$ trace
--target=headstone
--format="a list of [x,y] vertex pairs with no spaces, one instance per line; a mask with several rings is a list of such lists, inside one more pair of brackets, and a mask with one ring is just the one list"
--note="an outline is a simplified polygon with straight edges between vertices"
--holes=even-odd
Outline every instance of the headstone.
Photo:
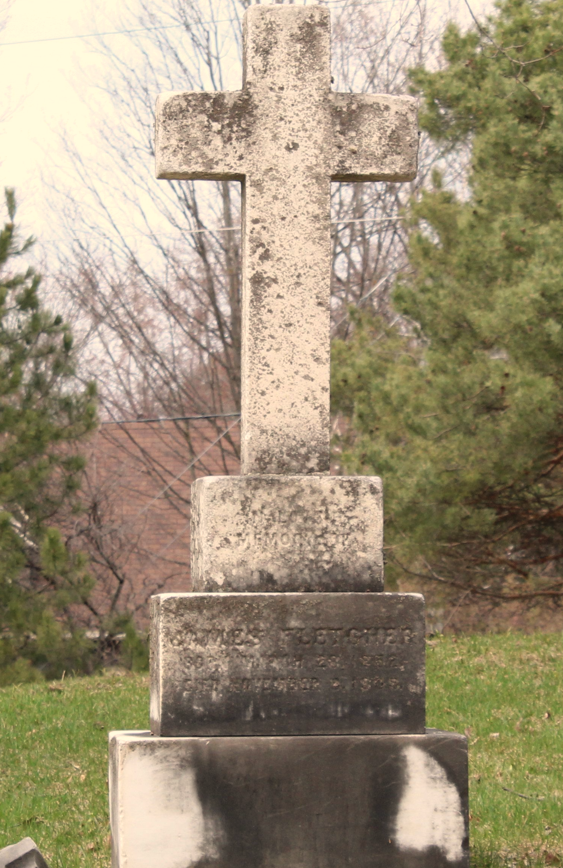
[[8,846],[0,850],[0,868],[50,868],[35,843],[30,837],[26,837],[16,844]]
[[242,476],[199,480],[192,491],[194,592],[153,597],[151,633],[151,732],[114,732],[110,738],[110,799],[114,868],[344,868],[468,868],[467,743],[464,736],[425,729],[424,620],[421,595],[383,593],[382,506],[380,479],[329,477],[329,386],[330,180],[403,180],[415,177],[417,137],[415,104],[410,98],[332,93],[330,89],[329,11],[321,6],[253,6],[245,12],[243,88],[235,93],[164,94],[157,105],[156,139],[157,173],[162,178],[233,179],[243,182],[243,391]]
[[286,594],[163,594],[153,597],[152,628],[151,730],[157,735],[268,735],[396,732],[423,733],[425,726],[424,620],[422,595],[412,594],[304,593]]

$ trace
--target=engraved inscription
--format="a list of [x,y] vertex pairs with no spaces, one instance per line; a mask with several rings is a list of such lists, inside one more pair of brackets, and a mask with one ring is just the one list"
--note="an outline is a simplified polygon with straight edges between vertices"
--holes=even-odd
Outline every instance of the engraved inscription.
[[[350,530],[340,532],[327,530],[321,535],[316,534],[313,530],[297,531],[291,530],[278,532],[273,530],[251,531],[245,534],[238,534],[238,547],[239,552],[274,551],[284,551],[309,549],[313,547],[317,550],[330,551],[350,543]],[[217,550],[228,544],[228,540],[222,535],[218,535],[211,540],[212,547]],[[355,555],[361,557],[364,553],[363,549],[358,546],[358,542],[355,541]]]
[[[410,644],[419,635],[409,626],[345,627],[310,626],[300,627],[281,627],[280,635],[297,646],[323,645],[331,646],[386,645]],[[242,627],[233,629],[211,628],[192,628],[178,635],[173,641],[179,645],[188,644],[192,647],[209,648],[251,647],[260,645],[265,633],[263,629],[251,627]]]
[[[238,551],[253,554],[257,551],[283,551],[309,549],[313,547],[316,551],[331,552],[350,546],[352,539],[356,556],[363,557],[365,547],[365,518],[356,515],[352,521],[349,516],[329,515],[325,513],[321,522],[317,512],[304,509],[302,505],[296,508],[281,509],[269,506],[264,502],[260,511],[253,512],[250,527],[244,527],[241,522],[235,533]],[[227,537],[221,533],[216,534],[211,541],[214,550],[232,546],[232,531]],[[327,513],[326,507],[322,512]]]
[[424,726],[424,625],[421,598],[417,595],[364,594],[339,592],[318,594],[259,593],[162,595],[166,614],[161,623],[164,723],[156,723],[165,734],[215,734],[232,731],[236,720],[240,734],[268,732],[278,734],[345,732],[385,732],[422,731]]
[[[400,678],[387,674],[394,669],[398,675],[405,670],[404,655],[412,643],[421,640],[418,632],[408,625],[369,626],[284,626],[271,632],[252,625],[228,629],[217,627],[191,627],[176,637],[176,643],[188,649],[183,658],[184,670],[185,698],[192,692],[283,693],[316,691],[327,688],[329,693],[339,691],[364,693],[376,690],[397,691],[402,689]],[[245,676],[238,675],[242,666]]]
[[[313,676],[295,677],[290,676],[270,677],[261,677],[252,678],[244,677],[229,679],[228,686],[229,691],[242,692],[252,692],[259,691],[283,693],[287,692],[320,690],[323,686],[322,680]],[[374,676],[367,678],[351,678],[333,677],[328,680],[328,686],[333,690],[357,691],[366,692],[374,689],[401,690],[402,686],[399,679]],[[211,678],[194,678],[186,677],[185,682],[184,698],[188,698],[192,694],[193,688],[219,693],[225,686],[218,676]]]
[[304,645],[342,645],[346,644],[355,645],[384,645],[407,644],[413,640],[414,636],[412,628],[404,626],[394,627],[380,627],[352,627],[348,628],[338,627],[291,627],[283,628],[284,633],[291,634],[297,644]]
[[[373,667],[375,668],[384,666],[387,668],[396,668],[400,669],[404,668],[400,660],[396,657],[385,657],[380,655],[374,656],[364,656],[358,658],[357,662],[363,667]],[[316,658],[316,663],[320,668],[324,668],[334,670],[342,667],[343,663],[342,658],[337,655],[324,655]]]
[[189,647],[210,648],[252,647],[259,645],[264,635],[264,631],[258,628],[250,628],[242,627],[233,629],[211,628],[188,629],[184,632],[180,633],[171,640],[178,646],[183,646],[187,644]]
[[[322,685],[319,679],[314,677],[285,677],[257,677],[253,678],[243,677],[230,679],[228,683],[228,689],[239,693],[260,691],[261,692],[280,692],[313,691],[320,690]],[[204,689],[217,692],[221,689],[220,680],[216,678],[202,678],[186,679],[186,689],[183,695],[187,699],[192,693],[191,687],[195,687],[199,690]]]

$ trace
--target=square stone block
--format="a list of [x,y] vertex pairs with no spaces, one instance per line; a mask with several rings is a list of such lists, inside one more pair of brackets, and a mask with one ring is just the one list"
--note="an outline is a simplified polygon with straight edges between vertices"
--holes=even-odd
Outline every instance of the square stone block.
[[0,868],[50,868],[43,857],[34,841],[30,837],[26,837],[17,843],[0,849]]
[[424,732],[425,723],[425,646],[424,599],[420,594],[352,593],[255,593],[205,594],[161,594],[152,598],[151,651],[151,730],[157,735],[264,735],[405,732]]
[[469,868],[467,742],[462,735],[430,730],[420,735],[178,738],[155,738],[147,732],[115,732],[110,734],[110,810],[113,846],[113,868],[362,868]]
[[383,591],[383,513],[381,480],[375,477],[285,476],[266,475],[237,477],[204,477],[192,484],[191,572],[194,591]]

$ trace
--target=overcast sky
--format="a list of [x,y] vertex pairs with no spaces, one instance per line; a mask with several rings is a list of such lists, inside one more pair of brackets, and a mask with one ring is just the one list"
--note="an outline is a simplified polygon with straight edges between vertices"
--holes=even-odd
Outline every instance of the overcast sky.
[[[89,93],[79,68],[93,69],[100,61],[95,53],[93,40],[69,38],[102,30],[106,31],[120,28],[118,16],[120,4],[114,0],[13,0],[5,29],[0,34],[0,80],[2,84],[4,119],[0,126],[0,186],[15,186],[20,204],[20,215],[27,229],[48,240],[50,215],[46,214],[42,194],[42,170],[62,157],[56,134],[66,124],[71,135],[87,150],[89,143],[88,132],[94,121],[89,110]],[[111,36],[112,47],[118,53],[126,35]],[[448,0],[436,0],[432,8],[443,9]],[[477,11],[483,6],[483,0],[473,0],[472,4]],[[457,0],[463,9],[463,0]]]
[[[49,228],[42,195],[42,171],[53,162],[62,160],[57,133],[64,124],[72,136],[88,145],[88,132],[94,120],[89,109],[89,96],[82,70],[87,71],[99,64],[92,39],[67,38],[120,27],[116,14],[120,4],[98,0],[13,0],[6,25],[0,35],[0,80],[2,84],[2,110],[4,117],[0,127],[0,189],[9,185],[16,188],[22,217],[27,227],[39,235]],[[110,36],[118,52],[120,41],[128,39],[126,35]]]
[[[51,130],[64,117],[71,118],[77,112],[86,113],[71,84],[73,70],[77,57],[85,51],[86,45],[81,40],[33,41],[73,35],[89,27],[90,0],[14,0],[6,26],[0,36],[0,80],[2,84],[2,110],[5,116],[0,128],[0,179],[3,186],[8,185],[18,187],[21,196],[24,190],[36,186],[39,167],[46,161],[44,152],[54,145]],[[23,42],[28,44],[6,44]]]

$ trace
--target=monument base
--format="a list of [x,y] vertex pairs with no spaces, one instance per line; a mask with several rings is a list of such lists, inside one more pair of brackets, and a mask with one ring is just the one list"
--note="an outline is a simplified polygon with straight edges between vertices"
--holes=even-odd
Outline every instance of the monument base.
[[469,868],[467,738],[454,733],[429,730],[418,735],[235,737],[156,737],[147,732],[114,732],[110,734],[110,809],[113,845],[113,868],[366,868]]
[[227,594],[171,593],[154,596],[151,601],[151,731],[158,736],[226,736],[419,733],[425,732],[425,654],[424,599],[420,594],[382,593],[233,593]]
[[353,477],[265,475],[261,476],[202,477],[194,482],[192,488],[191,572],[194,590],[200,592],[224,592],[320,591],[383,592],[383,509],[381,480],[376,477]]

